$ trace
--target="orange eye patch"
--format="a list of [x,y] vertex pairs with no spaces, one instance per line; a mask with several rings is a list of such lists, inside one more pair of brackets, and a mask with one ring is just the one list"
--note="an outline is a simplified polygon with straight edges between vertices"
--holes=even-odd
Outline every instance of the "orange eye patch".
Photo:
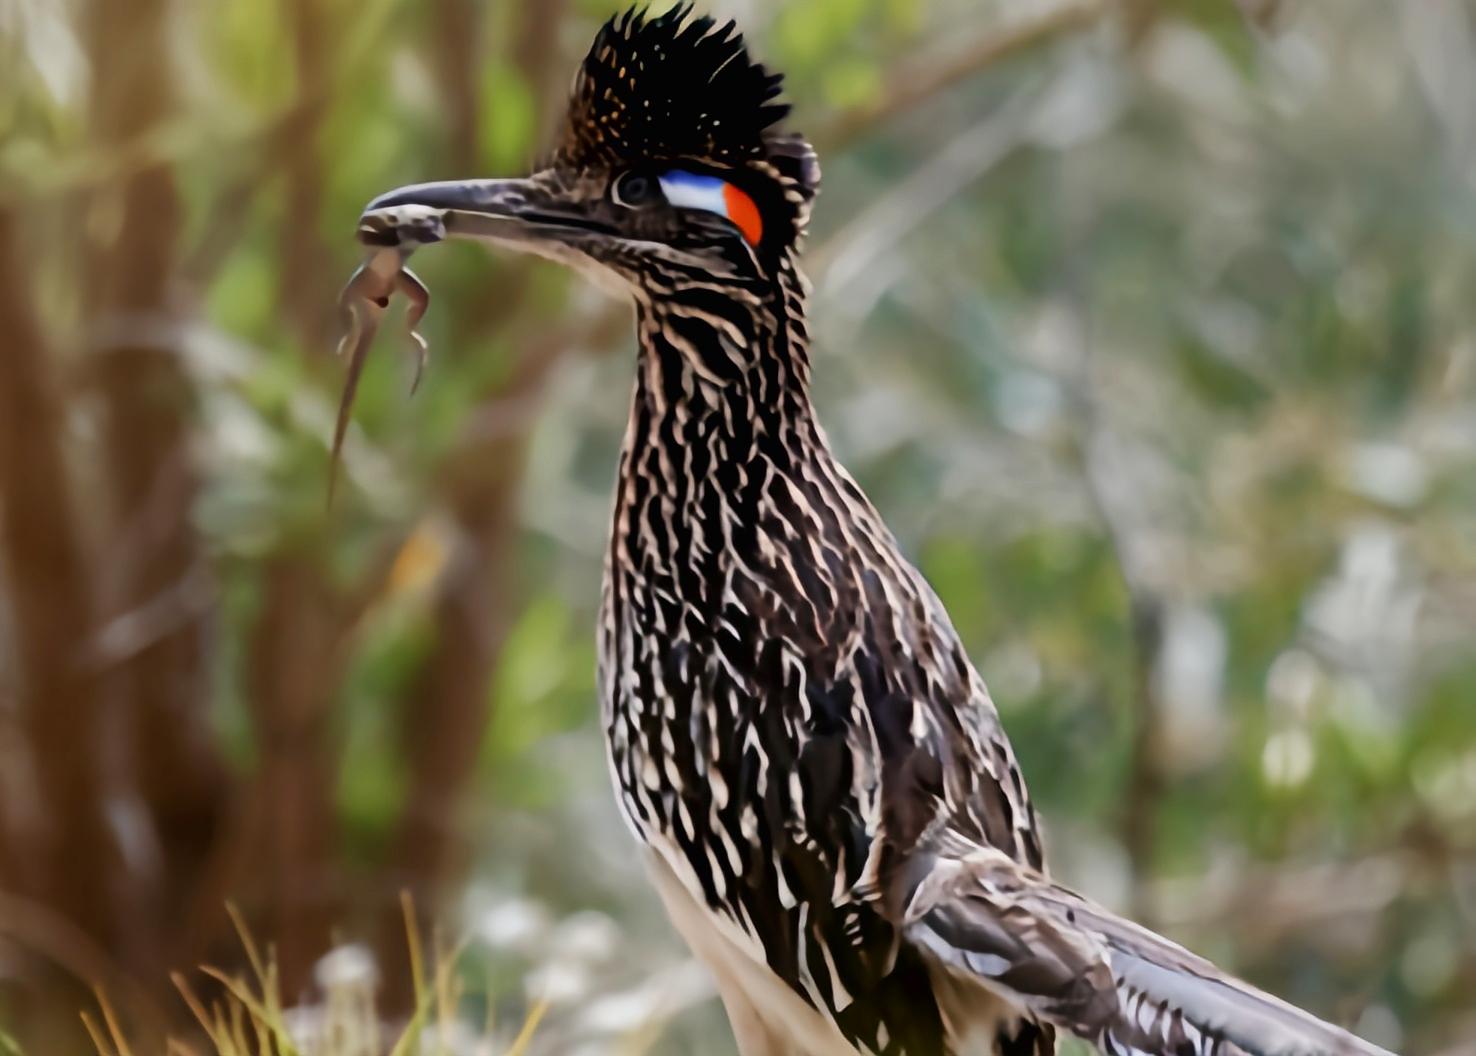
[[756,246],[760,243],[762,236],[762,220],[757,206],[749,195],[732,184],[723,182],[723,194],[728,218],[736,225],[750,244]]
[[756,247],[761,242],[763,231],[762,217],[756,204],[746,192],[719,177],[693,173],[683,170],[672,170],[659,177],[659,183],[669,204],[679,207],[701,209],[726,217],[735,225],[750,244]]

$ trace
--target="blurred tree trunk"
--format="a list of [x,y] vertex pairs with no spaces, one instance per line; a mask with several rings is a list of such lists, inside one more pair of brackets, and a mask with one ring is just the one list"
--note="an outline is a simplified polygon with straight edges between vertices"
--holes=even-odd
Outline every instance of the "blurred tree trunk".
[[[170,957],[190,957],[192,938],[166,923],[196,886],[216,835],[226,791],[225,777],[209,730],[208,621],[215,600],[212,579],[191,517],[198,484],[189,445],[194,393],[182,361],[182,326],[173,271],[182,213],[173,173],[167,163],[146,165],[100,190],[91,207],[111,228],[89,257],[89,288],[94,344],[90,365],[102,399],[103,455],[114,517],[102,551],[108,620],[97,655],[119,693],[131,763],[128,775],[147,808],[155,847],[147,874],[135,876],[136,911],[147,909],[152,926],[144,963],[159,971]],[[92,75],[91,116],[97,144],[122,156],[174,115],[168,0],[94,1],[89,10],[89,56]]]
[[453,170],[470,175],[478,171],[481,106],[479,89],[482,21],[480,16],[483,5],[476,0],[433,0],[433,31],[436,43],[436,60],[432,67],[438,78],[447,113],[448,161]]
[[286,0],[284,18],[290,29],[297,103],[277,142],[280,146],[278,165],[285,178],[285,213],[280,231],[279,301],[308,354],[331,349],[332,332],[336,325],[333,260],[319,233],[323,203],[323,162],[319,152],[319,138],[329,99],[327,83],[336,59],[331,43],[334,31],[324,0]]
[[101,719],[105,697],[103,681],[84,654],[95,629],[90,570],[67,482],[61,414],[51,378],[48,352],[28,298],[29,281],[18,260],[19,232],[12,212],[0,207],[0,322],[6,335],[6,380],[0,387],[0,520],[21,672],[20,711],[39,796],[33,822],[17,833],[13,808],[7,811],[7,835],[24,838],[22,846],[6,846],[0,858],[0,882],[56,909],[106,946],[118,937],[117,887],[121,874],[117,843],[105,818],[105,771]]
[[306,553],[276,555],[265,570],[264,599],[250,642],[247,687],[253,713],[258,764],[245,832],[238,842],[243,849],[230,883],[243,889],[249,904],[264,903],[265,932],[277,946],[284,994],[293,999],[307,983],[314,960],[325,952],[341,906],[342,886],[334,865],[337,839],[333,802],[337,750],[332,738],[332,709],[343,675],[342,625],[339,607],[323,581],[321,560]]

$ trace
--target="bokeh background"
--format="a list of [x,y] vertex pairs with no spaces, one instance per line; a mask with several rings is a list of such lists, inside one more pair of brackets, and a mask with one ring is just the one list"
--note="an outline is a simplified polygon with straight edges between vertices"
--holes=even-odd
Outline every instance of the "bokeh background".
[[[553,267],[454,244],[422,252],[433,359],[418,395],[392,319],[364,377],[335,506],[325,510],[328,441],[339,384],[337,292],[357,261],[353,222],[369,197],[405,181],[522,172],[548,140],[568,79],[610,4],[572,0],[0,0],[0,1052],[61,1056],[90,1051],[76,1014],[99,983],[146,1053],[190,1022],[168,972],[243,961],[226,900],[277,953],[281,993],[306,1033],[335,985],[375,986],[388,1021],[409,1005],[399,892],[454,945],[469,1009],[497,1013],[490,1044],[478,1025],[449,1033],[456,1052],[498,1052],[536,1000],[550,1002],[532,1051],[555,1053],[732,1053],[720,1011],[646,889],[608,794],[593,692],[593,622],[608,501],[634,355],[627,310]],[[1057,874],[1291,999],[1409,1054],[1476,1052],[1476,7],[1461,0],[712,0],[779,69],[827,171],[809,248],[818,405],[836,446],[940,593],[992,687],[1044,818]]]

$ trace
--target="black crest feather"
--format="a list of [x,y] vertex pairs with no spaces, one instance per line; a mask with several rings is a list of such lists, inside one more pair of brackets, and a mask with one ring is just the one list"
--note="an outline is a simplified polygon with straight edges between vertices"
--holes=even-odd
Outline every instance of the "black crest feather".
[[571,165],[694,158],[721,164],[739,164],[765,155],[765,131],[788,115],[789,105],[778,101],[783,78],[750,59],[743,38],[732,21],[719,25],[710,16],[692,17],[692,5],[683,3],[654,18],[636,7],[610,19],[599,32],[575,80],[565,132],[556,150],[556,159]]

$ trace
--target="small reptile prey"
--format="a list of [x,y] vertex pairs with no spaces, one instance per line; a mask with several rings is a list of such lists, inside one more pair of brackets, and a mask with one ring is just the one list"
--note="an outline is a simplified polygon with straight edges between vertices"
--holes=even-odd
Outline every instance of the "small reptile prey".
[[408,341],[415,363],[411,392],[418,388],[430,347],[417,328],[429,305],[430,292],[421,280],[404,265],[417,246],[442,239],[445,233],[444,210],[409,205],[367,213],[361,219],[357,235],[367,249],[364,261],[354,272],[340,295],[339,303],[347,328],[337,347],[338,356],[348,355],[348,369],[341,395],[332,443],[329,494],[330,502],[334,492],[343,441],[363,367],[393,293],[403,293],[410,301],[405,320]]

